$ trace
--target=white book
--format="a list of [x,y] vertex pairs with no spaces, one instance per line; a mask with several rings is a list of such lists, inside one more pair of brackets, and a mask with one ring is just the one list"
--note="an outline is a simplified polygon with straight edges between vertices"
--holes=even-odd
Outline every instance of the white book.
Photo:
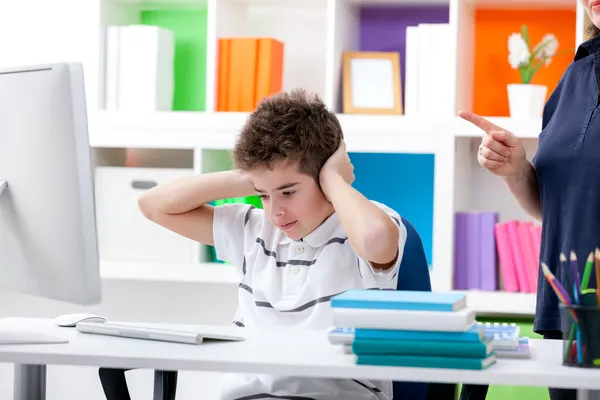
[[454,116],[454,98],[453,100],[455,78],[452,76],[454,69],[450,66],[456,63],[451,44],[451,29],[449,24],[445,23],[429,25],[430,35],[435,39],[431,44],[431,50],[434,55],[435,59],[432,58],[430,82],[431,97],[429,114],[439,116]]
[[427,115],[431,113],[432,100],[432,96],[435,92],[431,80],[434,72],[433,63],[434,59],[433,52],[433,42],[440,38],[433,38],[431,32],[431,24],[419,24],[418,27],[418,55],[419,62],[418,85],[418,115]]
[[173,31],[155,26],[140,25],[119,26],[118,33],[113,35],[118,37],[118,50],[115,57],[113,47],[107,48],[107,56],[112,58],[107,60],[107,92],[115,91],[109,85],[114,85],[115,78],[110,77],[110,70],[116,67],[118,71],[117,78],[117,94],[115,102],[111,96],[107,96],[107,107],[116,103],[116,108],[120,110],[149,112],[172,110],[174,86],[174,56],[175,48]]
[[405,70],[404,114],[408,116],[413,116],[418,115],[419,100],[418,96],[419,92],[419,30],[418,26],[409,26],[406,30]]
[[475,323],[475,311],[467,308],[452,312],[442,311],[426,311],[382,309],[338,308],[334,308],[333,313],[333,325],[338,327],[372,329],[415,330],[430,331],[463,332],[471,328]]

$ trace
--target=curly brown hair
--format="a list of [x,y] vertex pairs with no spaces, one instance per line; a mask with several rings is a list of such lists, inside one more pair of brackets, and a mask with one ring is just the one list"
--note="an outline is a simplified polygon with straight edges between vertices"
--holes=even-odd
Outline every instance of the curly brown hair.
[[329,157],[337,150],[343,137],[341,126],[335,114],[329,110],[317,94],[310,94],[300,88],[289,92],[281,92],[265,98],[250,115],[243,127],[233,150],[233,160],[236,168],[247,171],[257,168],[273,168],[275,163],[287,160],[298,163],[300,172],[314,178],[318,184],[320,170]]

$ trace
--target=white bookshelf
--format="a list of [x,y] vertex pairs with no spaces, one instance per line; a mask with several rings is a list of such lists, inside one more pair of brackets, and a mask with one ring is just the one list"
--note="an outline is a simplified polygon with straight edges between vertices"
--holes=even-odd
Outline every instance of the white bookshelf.
[[[122,149],[165,151],[184,150],[193,152],[193,169],[202,173],[205,151],[231,149],[247,113],[214,113],[215,104],[218,38],[222,36],[275,36],[286,43],[284,78],[284,90],[300,87],[317,92],[336,113],[341,112],[340,95],[341,53],[358,47],[358,7],[365,4],[408,5],[448,5],[453,57],[445,62],[454,75],[451,111],[471,107],[473,102],[474,8],[549,8],[576,9],[576,45],[583,41],[586,18],[577,0],[360,0],[55,0],[44,2],[26,0],[10,3],[10,13],[0,12],[0,32],[3,37],[20,38],[1,42],[2,65],[19,65],[79,59],[84,64],[90,124],[90,144],[105,162],[111,162],[109,155]],[[457,210],[496,207],[507,217],[525,218],[500,181],[476,164],[475,151],[482,132],[453,115],[434,117],[426,115],[412,117],[338,114],[350,152],[435,154],[432,282],[434,290],[452,290],[454,214]],[[168,112],[141,114],[104,111],[104,28],[108,25],[140,22],[140,11],[163,9],[194,10],[207,8],[206,112]],[[181,264],[129,262],[103,262],[102,275],[108,279],[173,280],[198,282],[233,283],[232,267],[202,263],[199,259],[197,264]],[[471,291],[468,303],[481,313],[533,315],[535,294]],[[535,153],[541,120],[520,121],[505,117],[490,117],[492,121],[524,139],[530,158]],[[30,12],[34,3],[37,12]]]

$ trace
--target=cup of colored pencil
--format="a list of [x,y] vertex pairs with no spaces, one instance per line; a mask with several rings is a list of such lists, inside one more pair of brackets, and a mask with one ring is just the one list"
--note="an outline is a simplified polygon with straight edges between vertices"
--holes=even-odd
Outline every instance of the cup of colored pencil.
[[[559,299],[560,303],[563,337],[563,365],[593,368],[600,368],[600,291],[596,289],[600,287],[600,250],[596,249],[588,255],[581,277],[577,255],[572,251],[568,256],[562,253],[560,257],[562,276],[566,277],[561,283],[550,270],[546,264],[542,263],[542,272]],[[592,276],[595,276],[592,283]]]

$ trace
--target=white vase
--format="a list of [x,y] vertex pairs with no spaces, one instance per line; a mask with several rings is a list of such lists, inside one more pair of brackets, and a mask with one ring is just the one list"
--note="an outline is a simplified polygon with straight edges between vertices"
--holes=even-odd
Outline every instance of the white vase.
[[508,84],[507,87],[510,113],[510,117],[522,119],[541,118],[546,99],[547,87],[543,85],[529,84]]

